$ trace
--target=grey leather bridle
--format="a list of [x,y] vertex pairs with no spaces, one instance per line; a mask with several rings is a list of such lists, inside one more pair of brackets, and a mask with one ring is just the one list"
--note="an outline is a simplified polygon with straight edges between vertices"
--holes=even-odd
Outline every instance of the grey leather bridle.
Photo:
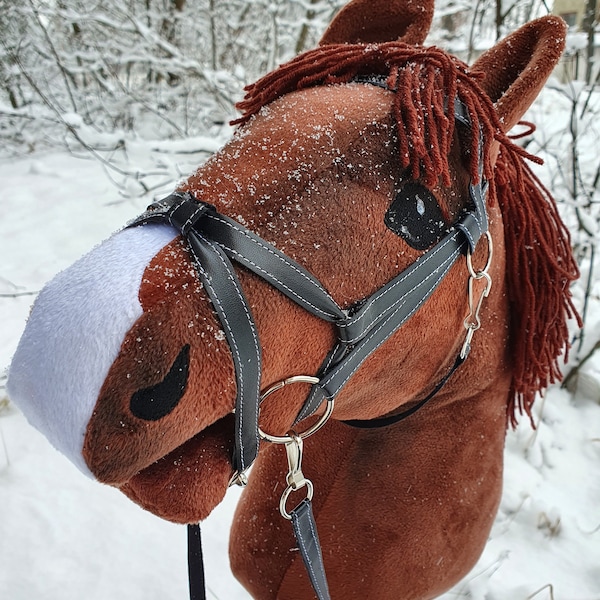
[[[467,357],[473,332],[479,327],[478,310],[492,283],[487,272],[491,258],[491,241],[485,204],[487,184],[482,177],[481,139],[479,139],[480,171],[479,183],[469,183],[470,206],[442,239],[418,258],[415,262],[374,293],[348,309],[341,308],[316,278],[299,264],[236,221],[218,212],[214,206],[196,199],[190,192],[176,192],[152,205],[128,226],[138,226],[150,223],[168,223],[178,230],[187,243],[200,279],[220,321],[230,348],[236,373],[235,448],[232,460],[234,472],[232,483],[245,484],[247,471],[257,456],[261,438],[286,445],[289,466],[288,483],[280,504],[282,515],[291,520],[308,573],[319,600],[328,600],[329,594],[311,505],[312,483],[303,476],[301,469],[303,439],[317,430],[331,414],[336,396],[368,357],[409,319],[431,295],[460,256],[466,254],[470,270],[469,297],[471,313],[465,321],[466,339],[455,365],[428,397],[417,405],[417,409],[432,397]],[[261,393],[261,348],[256,325],[232,263],[242,265],[266,281],[308,312],[336,326],[338,341],[315,376],[291,377]],[[294,431],[283,437],[271,436],[261,431],[258,423],[261,399],[283,387],[298,382],[311,383],[312,388],[296,419],[296,424],[314,414],[326,400],[327,404],[324,414],[310,430],[299,434]],[[488,236],[488,265],[476,273],[470,265],[470,257],[482,235]],[[386,426],[415,412],[414,408],[405,413],[364,422],[347,422],[354,426]],[[290,492],[307,487],[307,497],[289,513],[285,505]],[[458,98],[454,105],[455,120],[470,128],[471,122],[466,106]],[[473,298],[472,280],[486,278],[485,290],[477,301]],[[201,598],[201,594],[190,582],[192,599]],[[189,539],[197,539],[195,531]]]

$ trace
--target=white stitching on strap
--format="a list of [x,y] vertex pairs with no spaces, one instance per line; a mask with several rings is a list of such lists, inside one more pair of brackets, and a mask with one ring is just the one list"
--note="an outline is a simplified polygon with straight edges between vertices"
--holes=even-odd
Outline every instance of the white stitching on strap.
[[[474,248],[475,246],[475,241],[469,229],[465,226],[466,227],[461,227],[461,231],[467,236],[469,240],[470,248]],[[478,223],[477,224],[479,229],[481,230]]]
[[198,209],[188,218],[182,228],[182,229],[187,230],[188,226],[195,219],[198,214],[206,210],[204,206],[200,205]]
[[[370,354],[362,358],[346,378],[341,383],[331,395],[334,398],[363,363],[369,357],[389,338],[387,337],[378,344],[373,349]],[[384,321],[378,326],[364,342],[366,344],[396,315],[403,305],[401,305]],[[437,269],[439,272],[444,264],[448,263],[441,275],[442,279],[454,263],[454,256],[460,254],[458,249],[454,254]],[[423,297],[419,302],[406,317],[404,322],[410,318],[426,300]],[[329,381],[327,377],[322,383],[324,389],[327,385]],[[427,278],[417,285],[413,287],[413,290],[423,284]],[[432,285],[429,290],[434,290],[437,284]],[[433,273],[427,277],[431,277]]]
[[[208,214],[207,217],[217,221],[227,226],[241,234],[257,246],[262,248],[298,274],[312,286],[325,295],[333,304],[337,306],[337,304],[324,288],[296,267],[285,255],[274,252],[270,247],[258,240],[254,239],[242,228],[233,222],[228,221],[215,214]],[[255,264],[246,258],[242,257],[250,264]],[[330,314],[318,309],[314,308],[323,314]],[[273,280],[278,281],[276,278],[270,275]],[[232,249],[228,248],[229,251],[236,252]],[[308,301],[306,303],[312,306]],[[328,315],[336,317],[336,315]],[[220,245],[225,246],[219,242]],[[281,284],[283,287],[287,287]]]
[[219,245],[237,256],[240,262],[246,263],[252,266],[268,278],[274,281],[305,305],[310,306],[314,311],[319,313],[328,317],[337,317],[337,316],[321,309],[293,290],[293,289],[286,285],[273,275],[265,270],[254,262],[242,255],[234,249],[220,242]]
[[196,210],[190,215],[181,228],[175,226],[172,221],[172,218],[176,211],[182,207],[185,203],[190,201],[181,193],[176,192],[171,195],[178,197],[183,201],[176,205],[167,213],[167,216],[170,224],[181,232],[186,231],[188,227],[198,214],[206,210],[206,206],[202,203],[194,203],[198,205],[197,206]]
[[[229,338],[234,346],[234,350],[238,365],[240,365],[239,372],[239,384],[238,397],[240,402],[239,411],[240,426],[238,433],[239,446],[242,451],[240,458],[240,466],[243,471],[246,468],[243,454],[243,436],[242,438],[243,424],[244,384],[242,369],[242,362],[240,352],[230,323],[221,303],[219,298],[210,282],[210,280],[191,244],[188,244],[196,260],[196,265],[202,272],[206,280],[207,285],[211,290],[215,301],[221,309],[219,313],[222,317],[229,332]],[[232,283],[245,312],[248,321],[252,324],[252,319],[248,311],[246,303],[242,294],[234,278],[229,273],[229,278]],[[201,235],[196,232],[199,238],[211,247],[222,263],[229,272],[229,267],[219,252],[214,250],[214,244]],[[258,361],[258,371],[260,374],[260,353],[259,346],[254,327],[250,327]],[[257,384],[256,394],[258,398],[260,392],[260,380]],[[258,403],[256,403],[256,417],[258,420]],[[258,431],[257,434],[257,443],[258,445]]]
[[[313,577],[312,580],[319,596],[322,596],[322,592],[321,592],[313,565],[309,555],[305,540],[302,535],[302,528],[298,525],[299,521],[298,515],[294,512],[292,512],[292,516],[297,524],[296,528],[297,538],[302,547],[304,551],[303,555],[306,559],[306,563]],[[309,518],[309,523],[314,536],[314,530],[311,523]]]
[[[389,287],[381,290],[368,301],[361,309],[361,313],[354,318],[341,326],[346,327],[353,325],[366,317],[367,311],[374,303],[401,284],[410,276],[419,271],[439,252],[443,250],[447,244],[455,241],[455,235],[453,235],[440,245],[437,249],[426,255],[422,262],[418,264],[415,270],[402,276],[393,284]],[[392,310],[405,296],[413,290],[408,292],[385,309],[387,311]],[[369,330],[375,322],[382,316],[380,315],[372,319],[368,326],[364,327],[364,330]],[[351,343],[361,338],[356,338],[348,341]],[[456,255],[456,252],[451,255]]]

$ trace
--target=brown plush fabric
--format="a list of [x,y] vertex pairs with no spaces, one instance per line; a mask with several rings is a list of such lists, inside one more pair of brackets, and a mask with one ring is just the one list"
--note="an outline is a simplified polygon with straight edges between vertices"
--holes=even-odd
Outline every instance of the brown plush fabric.
[[433,2],[407,2],[403,0],[354,0],[341,9],[320,40],[321,45],[344,43],[364,43],[383,42],[402,38],[406,43],[414,45],[423,43],[428,33],[433,16]]
[[564,50],[565,44],[566,26],[563,20],[554,16],[547,16],[531,22],[505,38],[495,46],[483,54],[472,66],[473,71],[482,73],[485,77],[483,85],[490,98],[495,104],[505,130],[509,131],[521,118],[524,112],[536,98],[556,65]]
[[[340,420],[369,419],[408,408],[427,395],[451,367],[464,341],[468,274],[464,260],[457,261],[435,292],[399,331],[366,360],[337,398],[332,423],[306,442],[303,467],[315,486],[314,510],[333,599],[424,600],[440,594],[467,572],[483,549],[500,498],[505,427],[515,408],[529,412],[535,392],[557,377],[556,357],[567,343],[565,319],[574,312],[567,287],[578,273],[552,199],[524,163],[527,154],[506,136],[541,88],[559,54],[543,52],[550,39],[558,49],[565,32],[559,19],[541,19],[512,37],[523,42],[517,57],[512,44],[502,43],[478,60],[477,72],[494,69],[498,76],[477,74],[438,49],[413,48],[407,42],[421,41],[429,25],[432,1],[421,12],[412,0],[391,3],[354,1],[336,18],[319,49],[290,62],[249,88],[243,123],[232,140],[181,186],[249,227],[312,272],[344,308],[371,294],[421,255],[385,226],[384,215],[398,189],[415,178],[431,188],[451,223],[468,202],[468,179],[477,177],[476,138],[442,114],[444,99],[451,107],[455,94],[465,101],[477,132],[480,124],[485,136],[483,167],[490,181],[489,218],[495,250],[490,272],[494,284],[481,312],[481,328],[475,335],[468,360],[427,407],[399,425],[374,431],[353,430]],[[230,351],[182,241],[178,239],[158,253],[145,272],[139,295],[145,312],[123,341],[121,353],[108,374],[86,435],[84,454],[91,471],[157,515],[181,523],[205,518],[224,495],[229,475],[235,382]],[[234,573],[257,600],[307,600],[313,598],[291,531],[277,510],[286,475],[285,452],[264,443],[235,517],[230,552]],[[240,280],[256,320],[263,349],[263,388],[292,375],[314,374],[335,341],[333,327],[305,312],[257,277],[239,268]],[[190,376],[183,397],[171,413],[156,421],[142,421],[131,414],[130,399],[138,390],[160,383],[186,345],[190,355]],[[307,393],[306,386],[288,386],[261,405],[260,426],[274,435],[288,432]],[[384,74],[396,92],[346,81],[364,71]],[[480,242],[473,258],[475,265],[485,264],[488,248]],[[525,272],[528,285],[513,289]],[[362,38],[367,22],[373,22],[373,32]],[[518,333],[526,327],[534,342]],[[357,45],[364,38],[380,44]]]

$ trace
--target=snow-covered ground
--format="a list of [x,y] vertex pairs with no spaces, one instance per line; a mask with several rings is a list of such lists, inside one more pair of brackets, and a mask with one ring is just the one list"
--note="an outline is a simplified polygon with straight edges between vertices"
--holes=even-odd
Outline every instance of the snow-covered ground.
[[[0,600],[120,600],[186,599],[187,595],[186,528],[169,524],[141,510],[117,491],[87,479],[45,441],[6,399],[3,376],[0,387]],[[600,600],[600,362],[590,362],[576,397],[556,387],[537,406],[538,431],[532,431],[526,420],[507,437],[505,494],[492,534],[481,560],[461,584],[443,599],[508,600]],[[143,210],[150,198],[123,199],[98,162],[76,158],[68,154],[51,153],[0,162],[0,374],[10,362],[36,291],[48,279]],[[224,600],[249,599],[229,573],[227,558],[228,528],[238,491],[232,488],[225,501],[202,526],[209,597]],[[600,285],[595,285],[588,335],[598,337]],[[171,159],[174,172],[190,170],[193,162],[177,165],[177,157]]]

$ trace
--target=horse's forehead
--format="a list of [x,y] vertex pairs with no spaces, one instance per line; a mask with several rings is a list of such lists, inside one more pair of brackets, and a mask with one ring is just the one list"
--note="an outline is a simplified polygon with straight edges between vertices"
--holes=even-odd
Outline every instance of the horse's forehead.
[[289,93],[263,108],[254,122],[253,129],[260,133],[264,130],[271,130],[275,125],[281,131],[289,130],[289,135],[305,133],[310,135],[315,128],[330,127],[333,133],[343,134],[356,129],[357,125],[375,120],[379,121],[390,113],[392,97],[391,93],[379,87],[357,83],[350,83],[310,88]]
[[287,94],[264,108],[247,124],[239,130],[231,141],[205,164],[190,180],[189,185],[201,197],[222,207],[231,207],[232,199],[241,192],[249,197],[293,195],[293,188],[303,189],[331,167],[342,168],[347,165],[360,153],[363,164],[387,162],[392,148],[388,143],[393,134],[391,110],[392,94],[383,89],[361,84],[346,84],[307,89]]
[[266,107],[247,125],[239,130],[230,144],[224,148],[224,152],[216,155],[215,160],[235,159],[231,162],[247,161],[252,165],[259,166],[274,160],[290,165],[300,160],[309,161],[316,166],[338,156],[338,152],[347,150],[368,127],[391,124],[391,94],[379,88],[357,84],[347,84],[303,90],[286,95]]

